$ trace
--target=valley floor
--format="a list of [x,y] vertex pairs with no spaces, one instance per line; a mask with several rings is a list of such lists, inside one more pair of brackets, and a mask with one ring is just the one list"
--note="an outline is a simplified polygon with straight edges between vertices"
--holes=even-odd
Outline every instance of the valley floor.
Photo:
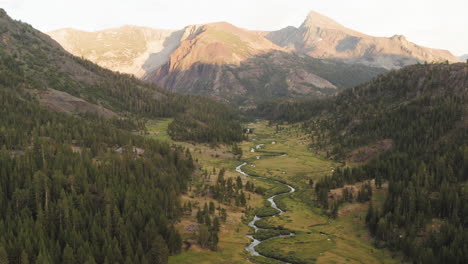
[[[227,168],[226,177],[236,177],[240,175],[234,168],[244,161],[249,164],[242,169],[250,175],[257,175],[281,181],[291,185],[298,189],[295,193],[280,195],[274,201],[287,212],[279,216],[265,218],[262,224],[273,227],[280,227],[295,231],[295,236],[269,239],[255,248],[260,254],[280,259],[292,260],[296,263],[401,263],[401,257],[392,255],[388,250],[374,248],[372,240],[364,224],[368,203],[360,203],[346,204],[340,208],[338,219],[330,219],[315,203],[315,193],[309,185],[309,179],[316,181],[326,175],[331,174],[334,169],[341,164],[322,158],[319,154],[312,153],[308,148],[308,140],[299,130],[291,126],[271,127],[264,121],[248,125],[254,131],[240,146],[243,151],[242,161],[236,160],[227,147],[211,148],[202,144],[177,143],[189,148],[193,156],[203,168],[209,170]],[[229,211],[227,221],[222,226],[218,251],[215,252],[199,248],[194,241],[195,233],[190,227],[196,226],[196,218],[192,215],[184,216],[178,227],[186,241],[190,241],[192,246],[188,250],[170,258],[170,264],[200,263],[204,264],[233,263],[282,263],[266,257],[251,257],[245,248],[251,241],[245,236],[254,232],[247,225],[256,211],[233,206],[221,205]],[[169,120],[150,123],[149,130],[152,136],[161,139],[170,140],[163,132]],[[266,198],[250,192],[247,208],[259,208],[270,204],[265,202]],[[257,186],[275,188],[274,183],[255,177],[243,177],[244,181],[250,180]],[[213,200],[208,197],[200,197],[190,193],[183,200],[202,204]],[[376,204],[382,202],[385,195],[385,188],[376,190],[372,200]],[[200,181],[214,183],[216,175]],[[201,184],[199,179],[194,181],[194,185]]]

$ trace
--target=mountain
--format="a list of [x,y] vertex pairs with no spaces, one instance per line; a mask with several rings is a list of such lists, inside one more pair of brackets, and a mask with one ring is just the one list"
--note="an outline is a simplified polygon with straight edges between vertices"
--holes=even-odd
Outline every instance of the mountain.
[[465,62],[464,61],[468,60],[468,54],[463,55],[458,57],[461,61]]
[[[337,171],[333,176],[318,183],[317,191],[331,189],[344,184],[350,184],[365,180],[375,180],[377,187],[384,188],[383,183],[388,183],[388,193],[382,206],[370,206],[366,218],[367,225],[377,245],[386,246],[394,250],[401,250],[412,262],[429,263],[464,263],[468,256],[468,251],[460,250],[468,240],[468,196],[466,190],[466,182],[468,178],[468,66],[464,63],[453,64],[415,65],[384,75],[369,83],[344,92],[331,102],[335,109],[309,123],[309,129],[320,123],[321,130],[330,132],[329,140],[323,139],[324,147],[331,146],[330,152],[342,157],[348,161],[362,165]],[[319,145],[323,142],[314,141],[313,145]]]
[[[190,99],[141,82],[129,76],[117,74],[75,57],[64,51],[55,41],[26,24],[11,19],[4,10],[0,10],[0,187],[0,263],[120,263],[129,262],[148,263],[147,259],[157,259],[159,263],[167,263],[168,256],[181,250],[181,236],[173,225],[180,217],[179,195],[187,191],[195,168],[190,153],[184,149],[138,135],[134,131],[142,129],[143,118],[174,117],[176,122],[186,128],[179,115],[186,115],[189,107],[196,115],[196,109],[188,106],[207,99],[199,98]],[[218,108],[216,102],[205,101],[206,106]],[[203,127],[210,127],[214,120],[209,120]],[[203,117],[210,119],[210,112]]]
[[86,58],[103,67],[114,71],[132,74],[139,78],[152,71],[158,68],[168,60],[170,55],[179,45],[185,31],[177,30],[161,30],[149,28],[132,26],[124,26],[120,28],[91,32],[82,31],[69,28],[53,31],[48,33],[52,38],[58,42],[68,51],[73,54]]
[[[421,62],[445,61],[454,62],[460,61],[448,51],[426,48],[407,41],[405,37],[397,35],[389,38],[370,36],[347,28],[329,18],[312,11],[299,28],[289,27],[274,32],[260,32],[240,28],[225,22],[188,26],[180,30],[161,30],[131,26],[93,32],[85,32],[72,29],[65,29],[49,32],[50,36],[60,43],[70,52],[78,56],[83,57],[111,70],[132,74],[145,81],[155,83],[171,91],[208,95],[225,101],[248,104],[259,99],[278,98],[321,97],[369,80],[383,71]],[[328,65],[323,68],[316,65]]]
[[456,62],[460,61],[448,51],[426,48],[410,42],[402,35],[395,35],[389,38],[371,36],[349,29],[327,17],[313,11],[308,14],[306,19],[299,28],[290,26],[280,30],[271,32],[266,32],[265,36],[273,42],[278,45],[315,58],[333,58],[352,63],[361,63],[367,65],[379,67],[383,67],[387,69],[400,68],[404,66],[421,62],[438,62],[443,61]]
[[223,100],[241,102],[250,102],[258,98],[310,96],[320,97],[368,80],[381,73],[384,69],[361,66],[351,66],[335,61],[325,61],[297,55],[280,47],[263,37],[261,33],[238,28],[228,23],[219,22],[203,25],[193,25],[177,31],[166,31],[130,26],[95,32],[84,32],[71,29],[65,29],[49,32],[50,36],[63,45],[65,49],[78,56],[82,56],[104,67],[117,71],[133,74],[143,80],[155,83],[173,91],[209,95]]
[[[206,98],[176,94],[149,83],[141,81],[131,76],[116,73],[98,66],[89,61],[78,58],[68,53],[56,42],[48,36],[36,30],[30,26],[13,20],[4,13],[1,18],[0,30],[1,36],[0,42],[1,48],[0,53],[2,60],[2,79],[8,87],[20,87],[37,98],[38,102],[42,105],[52,110],[73,114],[85,114],[90,113],[108,118],[124,120],[126,122],[137,123],[135,120],[165,117],[173,117],[178,125],[177,139],[216,142],[227,142],[240,140],[242,136],[242,130],[238,122],[239,118],[235,112],[227,106]],[[188,131],[204,131],[204,137],[192,138],[196,133],[182,133],[182,126]],[[186,122],[188,114],[195,120],[195,124]],[[207,105],[218,110],[214,112],[205,109]]]
[[468,240],[468,196],[465,188],[468,177],[468,63],[413,65],[384,74],[372,81],[344,91],[326,100],[273,103],[261,105],[259,111],[277,121],[301,122],[301,126],[310,139],[310,148],[326,153],[335,158],[343,160],[344,166],[334,172],[332,176],[323,178],[316,183],[317,202],[324,208],[340,206],[342,201],[328,199],[330,190],[368,181],[375,183],[376,187],[386,189],[387,194],[382,205],[371,204],[365,221],[377,246],[401,251],[411,262],[428,263],[464,263],[468,256],[468,251],[462,249]]
[[285,51],[254,32],[238,28],[227,23],[216,23],[201,26],[190,35],[173,53],[167,63],[152,73],[147,74],[143,79],[160,85],[174,91],[209,95],[230,101],[255,100],[259,98],[310,96],[320,97],[326,94],[334,93],[338,90],[370,79],[384,70],[359,65],[354,67],[333,61],[322,61],[307,57],[302,57],[290,52]]

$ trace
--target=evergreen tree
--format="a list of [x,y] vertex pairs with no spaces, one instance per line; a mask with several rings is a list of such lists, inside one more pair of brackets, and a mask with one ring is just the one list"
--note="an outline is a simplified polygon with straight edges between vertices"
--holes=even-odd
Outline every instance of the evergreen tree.
[[152,241],[149,259],[149,263],[160,264],[167,264],[168,262],[169,254],[169,250],[163,238],[159,235]]
[[0,244],[0,264],[9,264],[9,261],[6,249]]

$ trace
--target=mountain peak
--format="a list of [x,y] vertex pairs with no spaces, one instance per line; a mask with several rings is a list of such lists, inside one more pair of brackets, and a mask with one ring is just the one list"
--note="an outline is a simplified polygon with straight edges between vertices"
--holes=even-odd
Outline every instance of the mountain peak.
[[332,19],[321,14],[315,11],[310,11],[307,16],[301,27],[316,28],[328,28],[332,29],[341,28],[344,27]]
[[394,35],[390,38],[393,40],[398,40],[404,42],[402,41],[407,41],[406,37],[403,35]]

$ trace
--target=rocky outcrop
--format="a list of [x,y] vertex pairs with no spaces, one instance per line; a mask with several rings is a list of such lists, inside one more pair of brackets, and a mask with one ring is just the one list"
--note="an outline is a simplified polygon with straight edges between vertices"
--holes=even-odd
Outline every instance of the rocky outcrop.
[[289,27],[273,32],[252,31],[236,27],[225,22],[188,26],[180,30],[160,30],[141,27],[129,26],[95,32],[86,32],[69,29],[58,30],[49,34],[73,54],[84,57],[111,70],[132,74],[141,79],[161,85],[167,89],[179,92],[210,95],[225,100],[232,100],[239,97],[250,98],[321,96],[367,81],[386,69],[400,68],[407,65],[425,61],[459,61],[450,52],[422,47],[410,42],[403,36],[398,35],[388,38],[370,36],[347,28],[329,18],[312,11],[299,28]]
[[62,29],[48,33],[52,38],[58,42],[69,52],[75,55],[88,59],[101,66],[117,72],[128,73],[140,77],[158,68],[169,60],[169,57],[178,46],[185,33],[183,30],[161,30],[149,28],[132,26],[124,26],[119,28],[92,32],[81,31],[73,29]]
[[383,67],[388,69],[397,68],[423,61],[433,62],[444,61],[455,62],[460,61],[448,51],[444,50],[432,49],[420,46],[408,41],[403,35],[396,35],[390,38],[370,36],[347,28],[329,18],[322,15],[316,12],[310,12],[307,18],[299,28],[289,27],[280,30],[267,33],[266,37],[278,45],[315,58],[329,58],[340,59],[349,63],[360,63],[372,66]]

